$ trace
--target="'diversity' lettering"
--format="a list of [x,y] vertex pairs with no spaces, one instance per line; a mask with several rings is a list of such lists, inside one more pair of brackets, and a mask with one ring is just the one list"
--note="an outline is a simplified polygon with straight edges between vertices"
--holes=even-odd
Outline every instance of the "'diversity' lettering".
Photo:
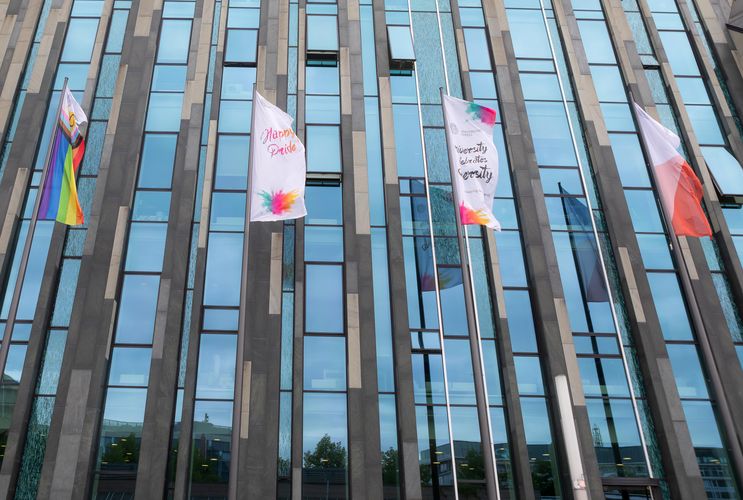
[[471,178],[481,179],[488,183],[493,179],[493,173],[487,165],[487,159],[486,155],[488,148],[483,142],[480,142],[470,147],[454,146],[459,156],[458,161],[459,165],[458,172],[465,181]]
[[[297,151],[297,145],[295,141],[296,135],[291,128],[277,130],[269,127],[262,132],[261,137],[262,144],[266,145],[266,148],[272,158],[278,155],[282,157]],[[283,144],[278,144],[272,141],[277,141],[282,139],[289,139]]]

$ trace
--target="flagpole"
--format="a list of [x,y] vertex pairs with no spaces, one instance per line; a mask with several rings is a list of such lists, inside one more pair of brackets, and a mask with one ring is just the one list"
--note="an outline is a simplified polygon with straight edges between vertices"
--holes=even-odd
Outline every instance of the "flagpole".
[[[468,284],[464,287],[465,307],[469,298],[472,315],[473,331],[468,335],[473,365],[476,395],[482,401],[477,407],[480,426],[481,442],[485,436],[488,446],[484,453],[486,484],[489,498],[495,499],[500,498],[499,484],[492,431],[487,385],[482,349],[482,344],[472,270],[470,263],[470,253],[469,240],[466,229],[461,223],[457,190],[454,183],[456,173],[454,163],[449,146],[451,144],[449,127],[447,125],[447,112],[444,103],[444,89],[440,87],[440,97],[443,111],[445,135],[447,143],[447,152],[449,160],[457,235],[460,251],[460,259],[466,267],[466,274],[463,272],[463,281]],[[481,408],[484,403],[485,408]]]
[[[671,214],[661,199],[659,204],[666,223],[667,231],[672,244],[672,252],[676,255],[678,263],[678,272],[691,314],[697,340],[702,352],[703,357],[716,399],[716,403],[720,408],[720,414],[727,442],[726,448],[730,451],[735,474],[739,479],[743,477],[743,455],[732,418],[730,409],[717,367],[717,363],[712,352],[707,333],[689,274],[685,256],[681,249],[678,238],[673,229]],[[638,132],[639,139],[647,154],[649,149],[642,131],[634,104],[636,103],[632,90],[628,87],[627,92],[631,102],[630,107]],[[654,165],[650,161],[650,178],[658,196],[661,197]]]
[[244,234],[239,311],[238,333],[237,340],[237,361],[235,369],[235,403],[233,407],[233,430],[231,440],[231,447],[234,459],[230,461],[230,477],[234,478],[228,482],[228,499],[237,498],[237,483],[235,479],[239,472],[239,442],[242,436],[247,436],[247,429],[242,429],[242,411],[245,404],[243,400],[243,385],[245,357],[244,353],[245,347],[247,298],[249,251],[249,234],[252,204],[252,181],[254,164],[255,122],[257,99],[257,83],[253,83],[248,166],[248,174],[246,196],[246,211],[244,225]]
[[[56,113],[54,117],[52,132],[50,136],[50,142],[48,147],[36,196],[22,253],[9,310],[8,317],[3,335],[2,346],[0,350],[0,367],[4,368],[7,357],[12,331],[14,327],[24,281],[31,250],[44,187],[48,172],[54,143],[59,124],[59,118],[65,93],[68,85],[68,78],[65,77]],[[18,228],[22,227],[22,218],[23,206],[21,206],[21,222]],[[33,179],[33,168],[28,174]]]

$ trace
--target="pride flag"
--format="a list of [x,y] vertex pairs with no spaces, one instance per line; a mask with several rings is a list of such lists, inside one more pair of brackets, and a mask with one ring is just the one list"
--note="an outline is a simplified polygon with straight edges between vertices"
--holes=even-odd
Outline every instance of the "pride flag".
[[78,198],[75,175],[82,159],[84,151],[84,140],[79,127],[87,121],[87,117],[69,89],[65,88],[62,95],[62,101],[56,129],[53,138],[46,179],[42,190],[39,208],[39,219],[48,220],[54,220],[69,225],[79,225],[84,223],[83,213]]

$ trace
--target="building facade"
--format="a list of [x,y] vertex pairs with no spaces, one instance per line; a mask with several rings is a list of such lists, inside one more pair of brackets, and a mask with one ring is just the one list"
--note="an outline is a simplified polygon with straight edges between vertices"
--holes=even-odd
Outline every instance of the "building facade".
[[[0,5],[0,370],[0,498],[17,499],[577,499],[743,499],[743,69],[743,2],[737,0],[1,0]],[[295,221],[249,224],[245,217],[253,88],[295,117],[296,132],[308,149],[307,217]],[[503,231],[456,225],[440,98],[440,90],[497,110],[494,137],[500,160],[494,209]],[[709,240],[674,236],[663,213],[632,105],[634,101],[681,137],[682,153],[704,185],[703,206],[714,233]],[[69,227],[31,217],[64,81],[88,113],[85,155],[77,174],[85,225]]]

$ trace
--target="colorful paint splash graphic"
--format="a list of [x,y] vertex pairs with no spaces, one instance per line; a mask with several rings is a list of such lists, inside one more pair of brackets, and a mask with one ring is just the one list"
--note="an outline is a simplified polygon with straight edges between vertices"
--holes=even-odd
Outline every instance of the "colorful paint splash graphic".
[[474,210],[465,206],[463,202],[460,205],[460,217],[462,225],[468,225],[472,224],[479,225],[487,225],[490,221],[489,216],[482,210]]
[[282,190],[270,193],[263,190],[260,194],[263,200],[263,207],[275,215],[280,215],[289,211],[300,196],[296,190],[284,193]]
[[483,123],[489,126],[494,126],[496,119],[496,112],[492,109],[473,103],[469,103],[467,111],[472,117],[478,119]]

